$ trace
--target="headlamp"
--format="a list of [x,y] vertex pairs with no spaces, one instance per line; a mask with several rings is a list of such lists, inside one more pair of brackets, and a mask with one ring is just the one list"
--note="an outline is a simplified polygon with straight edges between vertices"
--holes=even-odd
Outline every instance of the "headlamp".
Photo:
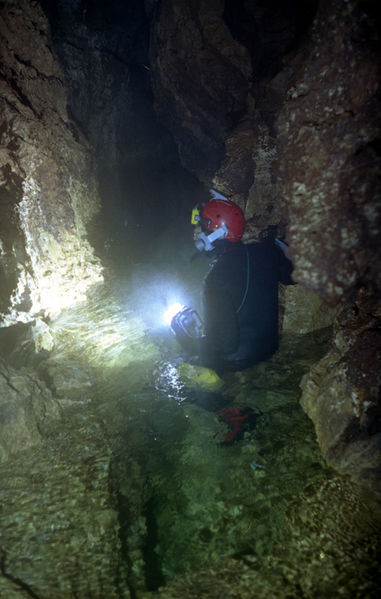
[[191,223],[192,225],[196,225],[200,224],[201,218],[200,214],[200,210],[198,206],[197,206],[193,208],[191,218]]

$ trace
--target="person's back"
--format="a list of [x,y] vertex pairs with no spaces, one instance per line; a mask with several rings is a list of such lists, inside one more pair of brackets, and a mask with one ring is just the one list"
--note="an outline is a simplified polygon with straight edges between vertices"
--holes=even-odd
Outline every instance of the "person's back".
[[241,241],[233,244],[226,241],[219,242],[217,259],[204,282],[203,298],[204,302],[204,316],[206,337],[201,343],[201,363],[219,370],[240,370],[270,357],[278,349],[278,282],[291,284],[292,264],[272,239],[264,242],[244,245]]

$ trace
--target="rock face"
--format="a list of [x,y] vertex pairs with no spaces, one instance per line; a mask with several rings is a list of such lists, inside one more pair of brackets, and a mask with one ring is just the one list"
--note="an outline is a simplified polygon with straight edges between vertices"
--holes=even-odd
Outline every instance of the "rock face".
[[83,139],[79,142],[66,111],[66,95],[61,71],[49,45],[49,29],[42,11],[28,2],[8,2],[1,7],[2,66],[1,97],[2,127],[1,132],[0,269],[5,282],[1,289],[0,308],[2,327],[21,321],[28,322],[38,313],[47,316],[57,313],[63,308],[83,300],[89,287],[102,280],[102,269],[86,239],[86,225],[100,207],[94,180],[91,176],[91,163],[89,151]]
[[[1,65],[0,100],[1,119],[0,182],[0,328],[35,320],[36,350],[50,351],[55,344],[45,320],[64,308],[83,302],[89,289],[103,280],[102,267],[86,237],[87,226],[100,207],[89,147],[68,118],[63,74],[52,51],[48,22],[38,3],[10,1],[0,5]],[[89,596],[128,597],[121,566],[117,515],[109,493],[108,472],[111,452],[94,412],[84,400],[75,404],[63,397],[59,401],[33,368],[16,369],[0,360],[0,456],[1,500],[0,597],[15,599],[25,596],[61,597]],[[117,590],[115,582],[119,577],[123,588]],[[8,353],[11,347],[1,347],[1,353]]]
[[202,180],[210,181],[224,155],[224,139],[235,121],[246,109],[248,85],[251,75],[251,65],[248,50],[234,39],[229,29],[223,21],[224,2],[219,0],[184,3],[179,0],[165,0],[159,4],[158,13],[155,17],[150,52],[155,106],[159,116],[174,134],[183,163]]
[[[290,247],[295,266],[294,278],[308,287],[333,306],[344,300],[348,303],[336,321],[335,336],[331,351],[304,379],[302,405],[314,422],[321,447],[329,463],[341,471],[351,475],[362,484],[380,492],[380,424],[379,420],[380,374],[380,276],[378,263],[381,216],[379,164],[380,108],[377,99],[379,92],[379,56],[376,52],[374,33],[374,15],[354,1],[343,4],[322,3],[304,51],[288,63],[289,76],[287,96],[276,122],[278,133],[278,171],[281,196],[288,214]],[[274,88],[281,82],[282,74],[271,83]],[[331,32],[327,38],[327,23]]]
[[158,120],[153,108],[148,54],[149,36],[148,20],[141,0],[107,2],[102,0],[90,3],[79,0],[62,1],[42,0],[43,5],[51,25],[52,42],[64,72],[70,116],[91,145],[102,203],[101,211],[92,229],[94,233],[92,239],[99,255],[120,258],[118,251],[124,251],[128,260],[133,253],[141,255],[149,246],[150,239],[155,240],[148,253],[157,251],[156,238],[176,212],[186,203],[184,187],[192,183],[193,187],[202,187],[180,164],[176,146],[169,133]]
[[[23,596],[68,598],[76,595],[98,597],[129,597],[120,557],[121,551],[118,535],[118,516],[109,492],[109,469],[111,458],[111,448],[104,435],[89,398],[76,402],[56,398],[32,368],[14,369],[0,360],[0,440],[1,514],[0,581],[0,597],[18,599]],[[116,588],[115,579],[120,579],[121,588]]]
[[[380,157],[378,150],[380,115],[378,100],[380,70],[377,55],[365,35],[372,15],[362,13],[356,2],[349,2],[342,6],[322,3],[315,22],[302,64],[299,56],[287,66],[295,74],[290,78],[287,99],[277,118],[279,169],[282,196],[286,204],[296,279],[314,289],[331,304],[350,297],[351,291],[362,283],[375,285],[375,292],[381,289],[380,273],[375,260],[381,223],[379,195],[380,185],[379,173]],[[325,32],[328,24],[330,32],[328,40]]]
[[45,427],[45,423],[54,421],[59,414],[59,409],[48,389],[34,376],[32,369],[20,371],[7,367],[5,363],[1,362],[0,367],[0,407],[2,424],[0,431],[0,447],[1,461],[6,460],[11,456],[16,454],[21,450],[41,446],[42,433]]
[[314,423],[319,443],[328,463],[341,472],[352,477],[364,487],[379,494],[381,474],[380,417],[380,407],[379,403],[381,379],[380,369],[381,351],[381,343],[379,332],[380,311],[372,314],[374,303],[363,290],[354,304],[341,312],[335,323],[335,333],[332,349],[302,380],[303,394],[301,404]]

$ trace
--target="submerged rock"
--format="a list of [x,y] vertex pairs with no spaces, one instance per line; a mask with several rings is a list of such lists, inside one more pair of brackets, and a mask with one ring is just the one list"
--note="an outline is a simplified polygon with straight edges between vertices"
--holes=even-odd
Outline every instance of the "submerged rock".
[[[25,594],[59,598],[89,595],[95,597],[129,597],[125,573],[122,567],[120,541],[118,537],[118,518],[114,499],[109,490],[109,467],[111,459],[111,448],[103,433],[99,418],[89,397],[82,393],[82,401],[72,402],[67,398],[57,399],[32,368],[14,369],[0,362],[0,500],[1,504],[0,597],[18,599]],[[114,582],[120,580],[121,588]]]
[[7,365],[4,361],[0,358],[0,456],[1,462],[9,459],[9,457],[27,449],[36,450],[40,448],[44,434],[49,427],[60,415],[59,406],[48,387],[41,381],[32,368],[25,368],[18,370]]

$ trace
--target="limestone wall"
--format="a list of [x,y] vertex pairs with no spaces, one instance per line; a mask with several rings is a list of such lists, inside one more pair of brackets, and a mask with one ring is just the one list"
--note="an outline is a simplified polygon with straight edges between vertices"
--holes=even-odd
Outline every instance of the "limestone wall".
[[1,60],[0,106],[2,119],[1,132],[0,177],[0,272],[4,281],[0,295],[1,326],[32,320],[39,313],[49,316],[58,313],[61,309],[83,300],[89,287],[102,280],[102,268],[86,239],[86,226],[99,208],[99,201],[91,169],[91,156],[84,140],[80,139],[67,114],[66,95],[62,73],[52,50],[47,20],[38,5],[27,2],[8,1],[2,5],[0,14]]
[[[380,108],[378,101],[380,74],[373,15],[357,2],[322,2],[309,38],[301,54],[296,55],[288,64],[288,88],[285,101],[276,119],[279,191],[288,218],[290,250],[295,266],[294,276],[297,281],[311,290],[341,313],[335,321],[334,339],[330,352],[303,380],[302,405],[313,421],[322,450],[329,464],[380,492],[379,481],[380,447],[379,408],[381,344],[379,333],[381,284],[378,258],[381,214],[379,164]],[[273,88],[284,82],[282,74],[271,83]]]

